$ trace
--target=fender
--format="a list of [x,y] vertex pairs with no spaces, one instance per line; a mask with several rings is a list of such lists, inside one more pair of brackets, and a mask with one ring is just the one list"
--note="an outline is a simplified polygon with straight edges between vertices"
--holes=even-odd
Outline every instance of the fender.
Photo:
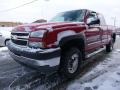
[[59,41],[59,46],[61,46],[68,42],[69,41],[74,40],[78,39],[76,40],[83,40],[85,42],[83,43],[85,46],[86,42],[86,39],[85,34],[81,32],[82,33],[79,33],[75,35],[70,35],[63,38]]

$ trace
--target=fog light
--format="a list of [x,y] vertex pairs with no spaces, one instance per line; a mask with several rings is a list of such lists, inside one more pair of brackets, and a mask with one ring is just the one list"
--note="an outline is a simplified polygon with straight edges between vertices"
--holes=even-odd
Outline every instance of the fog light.
[[43,46],[42,42],[29,42],[29,47],[36,48],[43,48]]

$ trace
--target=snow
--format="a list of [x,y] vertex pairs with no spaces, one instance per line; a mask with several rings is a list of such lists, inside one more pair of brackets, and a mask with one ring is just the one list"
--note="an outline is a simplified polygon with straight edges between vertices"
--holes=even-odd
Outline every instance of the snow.
[[76,33],[77,32],[70,30],[66,30],[68,31],[65,31],[58,33],[57,39],[57,43],[63,38],[71,35],[75,35]]
[[[33,53],[37,52],[43,53],[47,53],[55,51],[60,50],[60,48],[56,48],[46,49],[35,48],[31,48],[27,46],[23,46],[17,45],[11,42],[8,44],[11,44],[12,47],[16,48],[16,50],[26,51],[29,52],[33,52]],[[42,52],[40,52],[40,51],[41,51]]]
[[9,49],[6,47],[0,47],[0,52],[7,51]]
[[120,50],[118,49],[113,52],[111,54],[108,58],[104,58],[106,59],[98,65],[93,69],[87,73],[87,74],[80,78],[76,80],[69,85],[68,86],[67,90],[120,90],[120,56],[119,58],[120,54],[119,55],[120,51],[119,53]]
[[0,32],[4,37],[9,38],[10,38],[11,32],[13,28],[14,27],[0,27]]

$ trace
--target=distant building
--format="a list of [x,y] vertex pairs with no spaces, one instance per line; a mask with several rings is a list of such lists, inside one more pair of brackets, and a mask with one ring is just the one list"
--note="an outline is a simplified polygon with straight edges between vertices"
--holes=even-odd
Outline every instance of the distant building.
[[0,27],[14,27],[18,25],[19,25],[23,24],[19,22],[0,22]]

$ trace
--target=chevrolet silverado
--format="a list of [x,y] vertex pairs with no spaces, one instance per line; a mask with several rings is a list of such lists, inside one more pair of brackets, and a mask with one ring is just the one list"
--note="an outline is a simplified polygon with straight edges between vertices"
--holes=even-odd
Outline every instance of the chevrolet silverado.
[[104,19],[103,15],[94,11],[89,10],[85,9],[82,9],[78,10],[73,10],[60,13],[48,22],[46,23],[38,23],[23,25],[18,26],[13,29],[11,33],[11,39],[8,44],[8,46],[10,54],[13,58],[13,59],[22,64],[35,68],[39,69],[41,72],[45,72],[57,70],[66,77],[71,78],[77,75],[81,71],[80,66],[81,68],[82,63],[87,61],[87,59],[95,54],[103,48],[106,48],[106,51],[109,52],[112,50],[115,40],[116,35],[114,32],[115,27],[106,25],[105,19]]

